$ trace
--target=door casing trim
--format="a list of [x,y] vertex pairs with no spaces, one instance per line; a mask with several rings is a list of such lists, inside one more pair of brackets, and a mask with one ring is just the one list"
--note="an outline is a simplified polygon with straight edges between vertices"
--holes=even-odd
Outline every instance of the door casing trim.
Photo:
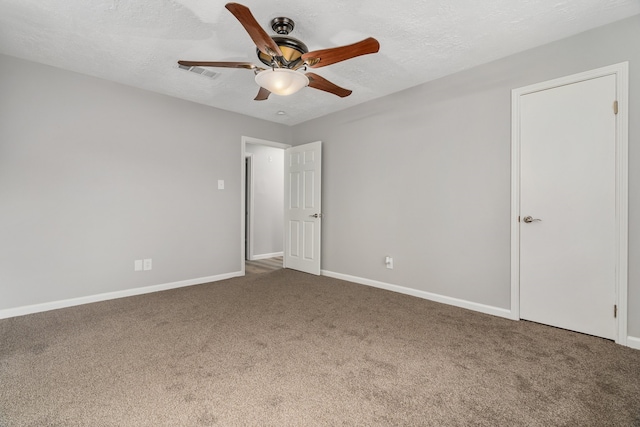
[[254,190],[253,153],[245,153],[245,183],[244,187],[245,193],[244,197],[245,203],[245,211],[248,215],[244,215],[245,221],[245,238],[244,242],[245,250],[245,260],[254,260],[253,256],[254,252],[253,248],[254,242],[253,235],[254,225],[253,226],[254,219]]
[[628,71],[629,66],[628,61],[523,87],[512,90],[512,109],[511,126],[512,130],[511,147],[511,312],[511,319],[520,320],[520,240],[518,219],[520,214],[520,100],[523,95],[610,75],[616,75],[616,93],[618,105],[618,111],[616,123],[616,189],[616,251],[615,300],[617,305],[616,332],[615,342],[627,346],[628,290],[628,94],[629,90]]

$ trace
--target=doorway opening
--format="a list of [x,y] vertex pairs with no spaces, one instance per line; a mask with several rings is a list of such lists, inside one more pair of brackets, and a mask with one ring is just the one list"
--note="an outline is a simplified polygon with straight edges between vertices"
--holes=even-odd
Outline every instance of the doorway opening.
[[241,273],[248,274],[270,271],[283,267],[284,223],[284,151],[289,145],[277,142],[248,137],[241,137],[241,155],[242,163],[241,188]]

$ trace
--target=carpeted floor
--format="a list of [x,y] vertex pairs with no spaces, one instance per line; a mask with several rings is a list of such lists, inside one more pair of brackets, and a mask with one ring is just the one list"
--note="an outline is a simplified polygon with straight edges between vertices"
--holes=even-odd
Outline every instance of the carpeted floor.
[[69,308],[0,321],[0,427],[91,426],[338,426],[402,425],[419,426],[640,426],[640,352],[605,340],[523,321],[516,322],[352,283],[285,270],[179,289]]

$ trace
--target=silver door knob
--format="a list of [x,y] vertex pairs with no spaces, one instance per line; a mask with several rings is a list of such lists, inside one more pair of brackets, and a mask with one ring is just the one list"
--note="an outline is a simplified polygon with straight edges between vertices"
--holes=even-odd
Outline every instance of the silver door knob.
[[317,218],[321,218],[322,216],[322,214],[321,213],[317,213],[315,214],[309,215],[310,217]]
[[536,219],[531,216],[525,216],[523,219],[524,222],[526,223],[530,223],[536,221],[543,221],[540,219]]

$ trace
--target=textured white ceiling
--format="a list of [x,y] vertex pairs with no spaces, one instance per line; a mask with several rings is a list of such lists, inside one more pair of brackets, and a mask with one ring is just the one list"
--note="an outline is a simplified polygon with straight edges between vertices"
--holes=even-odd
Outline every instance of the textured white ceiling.
[[316,69],[316,73],[343,87],[353,90],[353,95],[344,98],[309,88],[288,97],[271,96],[267,101],[252,101],[258,90],[251,70],[216,68],[218,75],[213,79],[178,69],[176,60],[208,60],[257,62],[254,45],[242,26],[224,7],[226,0],[0,0],[0,53],[7,54],[275,122],[292,125],[426,82],[445,75],[640,13],[640,0],[367,0],[326,0],[321,2],[298,0],[242,0],[266,31],[271,35],[270,20],[278,15],[294,19],[296,26],[291,35],[303,41],[312,50],[349,44],[371,36],[379,40],[381,48],[379,53]]

